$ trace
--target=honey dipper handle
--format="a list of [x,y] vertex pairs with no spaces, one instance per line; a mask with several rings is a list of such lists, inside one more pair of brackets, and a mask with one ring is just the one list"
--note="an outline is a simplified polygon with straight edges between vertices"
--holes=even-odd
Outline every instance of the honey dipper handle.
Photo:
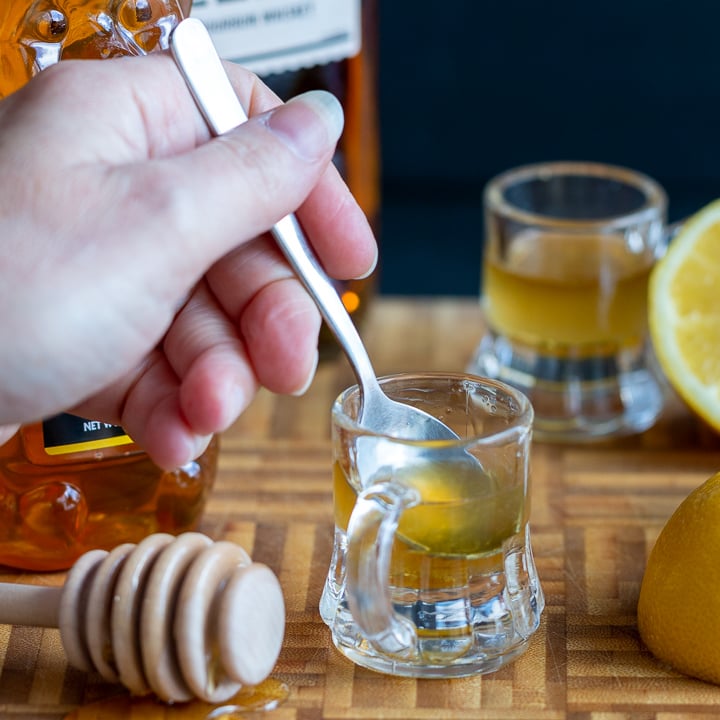
[[46,627],[50,628],[59,626],[58,612],[63,588],[31,585],[27,584],[0,583],[0,623],[16,625]]

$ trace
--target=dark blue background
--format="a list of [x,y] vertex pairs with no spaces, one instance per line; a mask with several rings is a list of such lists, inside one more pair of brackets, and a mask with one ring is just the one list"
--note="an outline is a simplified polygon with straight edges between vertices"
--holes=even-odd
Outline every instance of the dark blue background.
[[629,166],[657,178],[669,193],[671,221],[720,196],[720,6],[710,1],[633,0],[601,2],[577,0],[447,0],[433,3],[420,0],[380,0],[380,101],[383,174],[382,255],[380,290],[385,293],[436,294],[474,294],[478,293],[482,236],[481,192],[491,176],[512,166],[543,160],[593,160]]

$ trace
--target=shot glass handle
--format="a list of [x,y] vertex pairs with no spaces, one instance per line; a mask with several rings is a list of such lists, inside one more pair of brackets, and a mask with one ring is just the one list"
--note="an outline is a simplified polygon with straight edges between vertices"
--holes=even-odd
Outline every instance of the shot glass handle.
[[401,513],[418,502],[417,493],[413,490],[393,483],[378,483],[368,488],[358,496],[348,527],[347,566],[347,594],[351,614],[367,640],[377,651],[385,655],[407,660],[417,656],[417,631],[413,623],[395,612],[392,605],[389,584],[389,572],[393,543]]

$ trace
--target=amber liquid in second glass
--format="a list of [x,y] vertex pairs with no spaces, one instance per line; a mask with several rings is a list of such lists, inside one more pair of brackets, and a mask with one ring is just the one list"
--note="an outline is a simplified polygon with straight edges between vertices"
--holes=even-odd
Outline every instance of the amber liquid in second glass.
[[620,235],[567,236],[528,232],[513,239],[504,258],[492,252],[485,263],[483,286],[485,311],[488,322],[497,333],[535,349],[540,354],[561,356],[570,349],[575,356],[597,355],[600,347],[609,354],[640,345],[646,333],[647,301],[647,286],[653,259],[649,252],[634,254]]

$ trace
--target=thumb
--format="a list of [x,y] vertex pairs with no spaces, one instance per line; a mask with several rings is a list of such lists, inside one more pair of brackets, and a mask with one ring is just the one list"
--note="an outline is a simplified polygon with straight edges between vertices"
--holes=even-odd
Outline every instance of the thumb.
[[[267,231],[284,216],[297,210],[326,172],[343,128],[343,113],[339,100],[325,91],[311,91],[252,118],[231,132],[212,139],[189,152],[158,160],[165,180],[156,189],[162,193],[171,188],[173,202],[157,201],[153,189],[142,195],[149,215],[163,228],[159,237],[167,237],[175,250],[169,255],[183,267],[172,268],[177,272],[202,270],[237,246]],[[159,243],[156,248],[167,263],[168,248]]]

